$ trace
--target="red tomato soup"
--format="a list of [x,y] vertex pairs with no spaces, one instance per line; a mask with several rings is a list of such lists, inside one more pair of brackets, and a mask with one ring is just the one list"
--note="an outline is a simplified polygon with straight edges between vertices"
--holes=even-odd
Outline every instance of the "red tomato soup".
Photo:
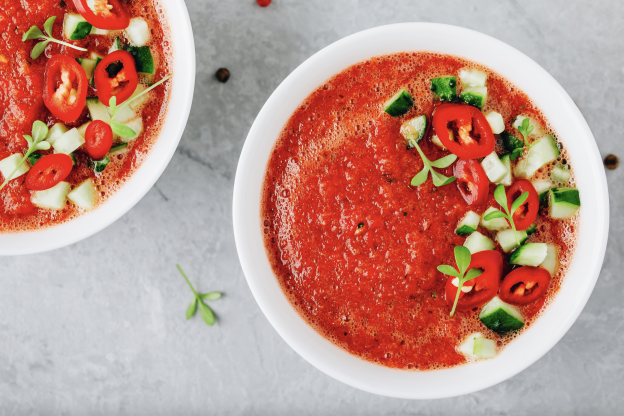
[[[29,146],[23,136],[33,134],[33,123],[39,119],[51,129],[60,122],[67,131],[77,127],[84,140],[87,125],[93,118],[87,104],[90,98],[79,97],[86,86],[86,96],[96,100],[98,96],[93,77],[86,68],[91,59],[94,64],[108,55],[117,39],[122,49],[136,45],[125,30],[100,30],[98,34],[93,25],[93,31],[75,35],[79,40],[67,39],[68,16],[81,17],[74,3],[82,0],[3,0],[0,6],[0,28],[3,38],[0,48],[0,161],[14,154],[25,155]],[[72,190],[91,178],[95,197],[89,209],[98,206],[123,185],[146,157],[159,134],[167,107],[169,88],[168,82],[150,91],[146,100],[133,107],[134,115],[124,117],[135,122],[140,118],[142,122],[141,130],[132,124],[138,136],[131,140],[124,140],[116,135],[108,156],[109,162],[104,169],[101,163],[98,168],[83,145],[68,153],[75,162],[71,171],[62,181],[68,183],[67,192]],[[34,190],[28,187],[27,174],[10,179],[0,193],[0,231],[15,232],[55,225],[75,218],[86,210],[82,205],[73,203],[69,198],[55,209],[39,204]],[[127,0],[120,3],[130,18],[139,18],[148,24],[142,30],[148,37],[141,46],[148,49],[152,57],[154,70],[142,66],[144,73],[138,73],[138,84],[144,89],[166,76],[172,67],[171,41],[162,8],[157,0]],[[77,116],[63,109],[51,112],[45,90],[46,68],[54,56],[58,60],[70,58],[62,64],[71,69],[89,84],[81,83],[74,106],[81,105]],[[84,49],[79,50],[51,41],[41,55],[33,59],[30,52],[42,41],[33,38],[22,41],[22,37],[33,25],[43,32],[45,23],[51,16],[56,16],[51,35],[56,39]],[[63,152],[53,146],[37,152],[43,161],[48,154]],[[24,165],[33,170],[35,160],[27,160]],[[110,141],[104,150],[100,147],[98,156],[105,154],[110,147]],[[50,91],[54,93],[59,84],[57,80]],[[62,69],[57,69],[60,81]],[[127,146],[115,147],[126,142]]]
[[[519,152],[507,171],[516,172],[534,162],[548,142],[555,146],[555,156],[531,173],[530,181],[545,199],[567,188],[574,192],[574,178],[568,155],[541,112],[523,92],[496,73],[476,63],[451,56],[422,52],[379,56],[350,67],[325,82],[303,101],[284,127],[272,151],[265,174],[261,208],[261,228],[268,258],[282,289],[296,311],[323,337],[357,357],[388,367],[409,370],[429,370],[451,367],[482,358],[490,358],[535,321],[558,291],[574,252],[578,218],[574,210],[564,215],[543,202],[528,234],[518,234],[522,246],[518,245],[507,221],[500,230],[485,227],[479,219],[489,207],[501,209],[494,195],[497,184],[486,181],[482,205],[468,205],[463,193],[474,191],[463,176],[444,186],[435,186],[430,173],[425,183],[412,187],[412,178],[425,167],[422,157],[402,132],[403,124],[424,114],[428,126],[417,146],[430,162],[452,154],[435,144],[434,110],[441,107],[440,97],[432,91],[432,78],[453,76],[456,93],[446,105],[462,106],[463,93],[470,90],[459,75],[462,68],[486,76],[487,97],[481,113],[499,113],[506,133],[494,134],[496,161],[509,151],[512,138],[524,141],[524,137],[514,123],[519,115],[529,118],[533,130],[524,144],[544,142]],[[497,273],[487,299],[462,309],[461,299],[454,315],[450,314],[458,285],[451,286],[453,278],[438,271],[438,265],[456,266],[455,246],[461,246],[477,232],[497,252],[481,258],[485,274]],[[520,318],[520,324],[504,331],[480,315],[493,295],[507,299]],[[384,109],[384,104],[404,87],[414,102],[405,115],[390,116]],[[455,230],[470,210],[477,216],[476,231],[460,237]],[[470,343],[466,354],[465,340],[481,337],[490,344],[490,355],[481,353]],[[503,258],[502,272],[488,272],[490,257]],[[452,177],[460,159],[444,168],[434,168],[441,176]],[[478,278],[464,285],[473,291],[462,294],[467,299],[484,285]],[[481,157],[461,162],[463,173],[473,164],[482,169]],[[500,241],[504,230],[513,238],[504,251]],[[530,199],[528,209],[520,208],[515,217],[537,210]],[[510,271],[515,270],[514,282],[502,285]],[[547,246],[554,249],[550,264],[544,255]],[[564,172],[561,181],[554,177],[556,168]],[[447,126],[452,136],[454,126],[444,121],[440,126]],[[535,248],[536,258],[524,255]],[[539,273],[531,273],[535,261]],[[510,293],[500,293],[499,285]]]

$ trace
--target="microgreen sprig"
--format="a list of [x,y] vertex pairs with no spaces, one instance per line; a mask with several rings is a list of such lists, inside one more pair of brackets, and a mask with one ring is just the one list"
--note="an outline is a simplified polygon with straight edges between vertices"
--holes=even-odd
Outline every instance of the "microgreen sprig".
[[130,128],[125,125],[118,122],[114,121],[114,118],[120,109],[128,104],[133,101],[146,94],[166,81],[172,77],[172,74],[169,74],[161,79],[161,80],[154,84],[137,95],[129,98],[119,105],[117,105],[116,99],[115,95],[110,98],[109,104],[111,115],[110,125],[114,134],[126,138],[131,138],[135,136],[136,132]]
[[466,274],[466,271],[470,265],[471,261],[471,254],[468,248],[461,246],[456,246],[454,249],[454,253],[457,266],[457,269],[448,265],[439,265],[437,268],[441,273],[458,278],[458,283],[457,292],[450,316],[454,315],[463,284],[479,276],[484,272],[480,269],[476,268],[470,269]]
[[203,301],[205,300],[209,301],[216,300],[222,297],[221,292],[211,292],[203,294],[200,294],[196,291],[179,265],[176,265],[179,271],[186,281],[193,292],[195,298],[187,308],[186,317],[187,320],[194,316],[199,306],[200,314],[205,323],[211,326],[215,323],[215,317],[213,312],[209,306]]
[[504,185],[500,184],[496,188],[494,194],[495,199],[504,210],[506,212],[498,211],[493,211],[484,217],[484,221],[489,221],[498,218],[505,218],[512,227],[517,244],[520,245],[520,241],[518,237],[516,227],[513,218],[513,213],[527,200],[529,193],[528,191],[523,193],[512,203],[511,210],[509,210],[507,202],[507,197],[505,192]]
[[52,32],[54,21],[55,23],[56,16],[51,16],[44,24],[44,29],[48,36],[46,36],[35,24],[22,36],[22,42],[35,39],[44,40],[44,42],[37,43],[31,52],[31,57],[33,60],[38,58],[43,52],[49,43],[52,42],[58,43],[81,51],[87,51],[87,49],[70,44],[59,40],[53,37]]
[[435,171],[433,168],[445,168],[451,165],[457,159],[457,155],[451,154],[434,161],[430,161],[424,154],[416,141],[410,139],[410,142],[417,150],[423,162],[424,166],[420,172],[414,176],[411,182],[411,186],[419,186],[426,182],[430,171],[431,172],[433,183],[437,188],[453,182],[456,178],[453,176],[449,178]]
[[[530,154],[530,149],[541,141],[541,138],[532,143],[528,143],[528,135],[533,131],[534,127],[530,125],[529,118],[524,118],[521,124],[517,129],[522,135],[524,139],[524,146],[514,149],[511,154],[510,159],[513,160],[517,159],[524,151],[524,150],[528,150]],[[527,161],[528,159],[528,153],[527,155]]]
[[32,135],[23,135],[28,144],[28,149],[18,165],[15,168],[8,176],[0,186],[1,191],[30,155],[37,150],[46,150],[50,149],[50,143],[45,141],[44,140],[48,133],[48,128],[46,124],[38,120],[33,123]]

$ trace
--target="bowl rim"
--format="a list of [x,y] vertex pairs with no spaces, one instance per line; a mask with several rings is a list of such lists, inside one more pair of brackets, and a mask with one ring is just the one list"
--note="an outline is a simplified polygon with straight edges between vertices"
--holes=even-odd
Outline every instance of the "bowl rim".
[[[518,50],[490,36],[465,28],[435,23],[402,23],[372,28],[346,37],[324,48],[305,61],[282,82],[269,98],[253,123],[242,150],[236,174],[233,197],[233,225],[237,250],[245,277],[260,308],[281,337],[300,355],[314,366],[335,379],[365,391],[391,397],[414,399],[427,399],[449,397],[474,392],[504,381],[528,367],[549,351],[563,336],[579,316],[596,283],[605,254],[609,221],[608,191],[605,173],[595,140],[584,118],[565,90],[540,66]],[[433,372],[410,372],[389,369],[362,360],[333,345],[310,327],[290,306],[269,267],[271,277],[267,275],[268,262],[262,242],[259,209],[260,194],[267,160],[276,137],[274,125],[279,125],[278,132],[301,101],[325,80],[351,65],[371,57],[393,52],[425,50],[461,56],[489,67],[522,89],[542,110],[560,136],[565,137],[566,147],[572,155],[583,155],[583,164],[576,169],[582,204],[579,235],[586,236],[591,232],[592,238],[579,238],[573,262],[559,292],[544,314],[503,350],[495,359]],[[420,42],[430,46],[424,48],[404,48]],[[510,60],[524,71],[511,70]]]
[[189,116],[193,98],[196,67],[194,40],[190,18],[184,0],[158,0],[164,9],[163,14],[169,29],[173,53],[172,68],[174,76],[168,82],[169,98],[163,124],[157,139],[138,169],[131,175],[123,185],[100,206],[69,221],[38,230],[0,233],[0,256],[21,255],[45,252],[76,243],[102,230],[117,220],[137,204],[154,185],[165,169],[173,156],[184,131]]

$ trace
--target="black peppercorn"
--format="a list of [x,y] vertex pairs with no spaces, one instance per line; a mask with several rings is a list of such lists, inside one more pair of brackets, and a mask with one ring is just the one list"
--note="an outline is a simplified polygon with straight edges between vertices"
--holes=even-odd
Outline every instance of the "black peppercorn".
[[230,73],[228,69],[224,68],[219,68],[215,74],[215,76],[219,82],[220,82],[224,83],[228,81],[230,77]]
[[604,162],[605,167],[611,170],[612,170],[616,169],[619,165],[619,159],[616,155],[610,154],[605,157]]

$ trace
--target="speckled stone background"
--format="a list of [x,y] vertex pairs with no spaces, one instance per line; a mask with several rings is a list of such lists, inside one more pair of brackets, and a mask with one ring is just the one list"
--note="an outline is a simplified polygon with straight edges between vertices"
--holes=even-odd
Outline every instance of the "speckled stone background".
[[[623,197],[624,166],[607,173],[611,196],[611,230],[606,258],[598,284],[582,315],[561,342],[533,366],[504,383],[472,395],[436,401],[410,401],[385,398],[359,391],[327,377],[299,357],[274,331],[255,303],[239,265],[232,230],[231,203],[236,165],[247,133],[257,113],[276,86],[305,59],[332,42],[360,30],[390,23],[412,21],[442,22],[471,28],[501,39],[534,59],[555,77],[575,100],[591,127],[603,156],[612,152],[624,158],[624,2],[601,0],[434,0],[276,0],[267,8],[259,8],[253,0],[187,0],[196,42],[197,70],[195,97],[188,125],[176,154],[157,184],[133,210],[102,232],[75,245],[41,255],[0,259],[0,414],[91,415],[243,415],[434,415],[438,414],[529,415],[620,415],[624,406],[624,277],[624,230]],[[174,267],[180,262],[200,291],[222,290],[226,297],[212,303],[219,322],[209,328],[197,317],[188,322],[183,318],[192,294]],[[217,83],[213,73],[223,65],[233,73],[227,84]]]

